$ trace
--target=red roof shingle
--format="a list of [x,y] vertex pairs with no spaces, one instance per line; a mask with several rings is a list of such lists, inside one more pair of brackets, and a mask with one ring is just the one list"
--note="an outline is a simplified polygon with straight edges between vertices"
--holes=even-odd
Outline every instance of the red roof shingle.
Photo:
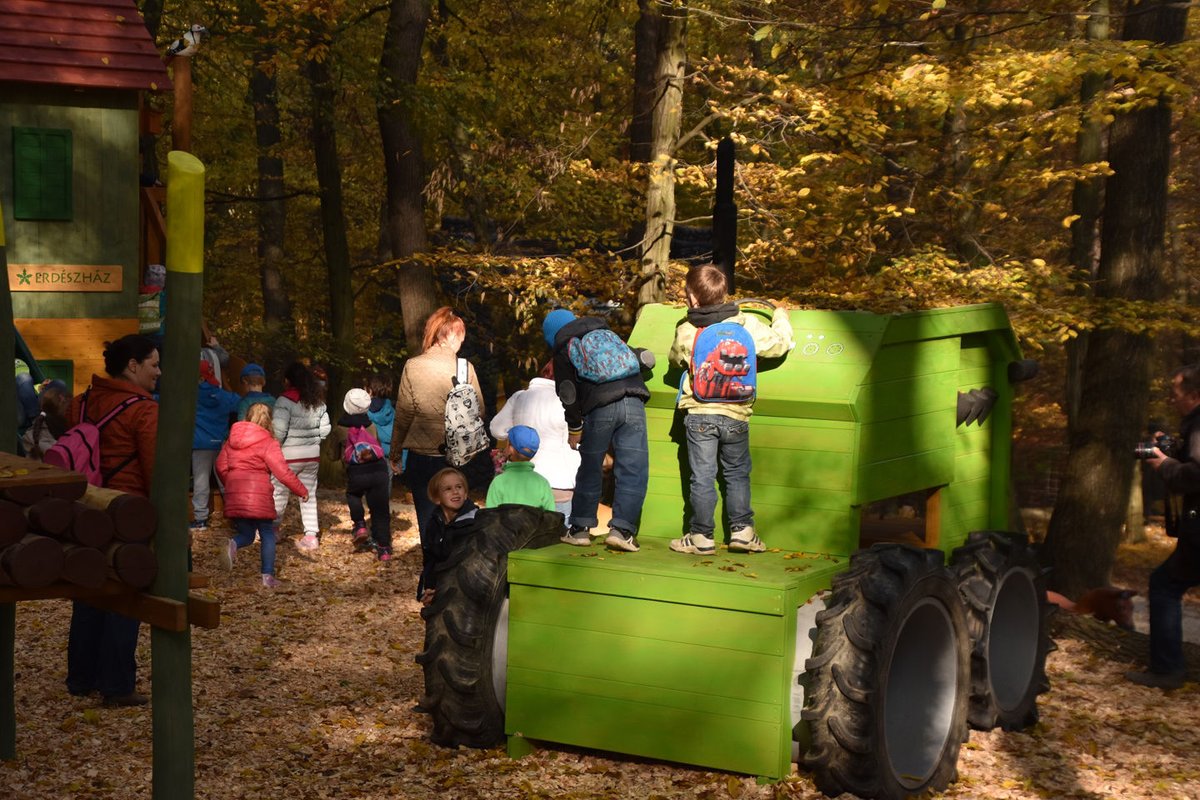
[[21,83],[78,87],[170,91],[171,83],[164,64],[132,0],[0,0],[0,81]]

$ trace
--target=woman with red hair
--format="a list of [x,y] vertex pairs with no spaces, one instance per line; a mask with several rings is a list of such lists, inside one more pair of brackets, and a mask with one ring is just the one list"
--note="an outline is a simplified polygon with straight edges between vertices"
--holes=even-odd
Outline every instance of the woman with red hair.
[[465,323],[448,306],[436,310],[426,322],[421,353],[406,362],[399,383],[391,452],[394,467],[400,472],[400,453],[407,450],[407,457],[403,467],[404,479],[413,496],[420,531],[424,532],[435,506],[429,498],[427,487],[431,476],[449,465],[445,457],[445,407],[456,376],[462,370],[480,399],[479,416],[484,417],[482,394],[474,368],[468,361],[458,358],[458,352],[465,338]]

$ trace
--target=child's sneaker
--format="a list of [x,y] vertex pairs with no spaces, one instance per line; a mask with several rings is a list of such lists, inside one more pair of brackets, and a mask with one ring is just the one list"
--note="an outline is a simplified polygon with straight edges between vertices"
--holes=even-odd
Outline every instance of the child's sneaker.
[[391,547],[387,546],[379,546],[377,549],[377,557],[380,562],[387,562],[393,559]]
[[262,574],[262,585],[267,588],[277,588],[282,584],[273,574]]
[[356,551],[361,551],[367,548],[370,538],[368,530],[365,525],[360,525],[355,527],[353,532],[352,543]]
[[203,520],[194,520],[189,525],[189,531],[194,532],[200,532],[207,531],[208,527],[207,519]]
[[729,546],[729,551],[745,552],[752,553],[763,552],[766,548],[764,544],[756,534],[752,526],[748,526],[732,531]]
[[615,527],[610,527],[609,532],[605,540],[606,547],[616,550],[621,550],[631,552],[636,552],[640,549],[637,540],[636,535],[622,530]]
[[560,541],[575,546],[588,547],[592,543],[589,529],[579,526],[571,526],[565,534],[560,539]]
[[319,543],[317,536],[313,535],[305,535],[297,542],[296,546],[299,550],[306,551],[314,551],[318,549]]
[[700,533],[689,533],[680,538],[672,540],[669,545],[671,550],[682,553],[702,555],[710,555],[715,553],[715,543],[713,538]]
[[235,557],[238,548],[235,541],[232,538],[227,541],[226,547],[222,549],[219,555],[219,560],[222,567],[226,570],[232,570]]

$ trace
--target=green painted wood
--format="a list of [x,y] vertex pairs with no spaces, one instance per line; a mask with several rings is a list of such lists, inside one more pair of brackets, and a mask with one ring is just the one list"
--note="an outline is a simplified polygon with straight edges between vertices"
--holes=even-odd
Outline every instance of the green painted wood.
[[957,395],[953,372],[942,372],[927,375],[863,386],[857,399],[858,419],[863,422],[871,422],[900,419],[937,410],[943,410],[949,413],[949,422],[953,424]]
[[881,383],[953,370],[958,367],[958,356],[959,347],[956,339],[911,342],[882,347],[863,382],[868,384]]
[[533,743],[525,737],[520,735],[511,735],[507,737],[507,753],[510,758],[515,760],[523,758],[533,753],[534,749]]
[[868,503],[950,483],[953,477],[954,463],[952,442],[943,447],[879,463],[866,465],[862,468],[860,482],[857,488],[856,503]]
[[957,452],[961,451],[954,439],[954,414],[946,408],[922,414],[917,414],[902,420],[891,420],[863,423],[860,429],[860,446],[865,464],[888,461],[916,452],[926,452],[955,442]]
[[0,87],[0,153],[13,153],[12,131],[14,127],[71,130],[73,141],[73,215],[69,221],[15,220],[11,212],[11,180],[0,181],[0,204],[4,204],[4,223],[13,242],[8,255],[10,263],[59,264],[121,264],[124,289],[119,293],[63,293],[20,292],[12,299],[17,318],[135,318],[139,276],[139,186],[137,93],[78,91],[55,87],[30,88],[7,85]]
[[[174,150],[168,156],[167,204],[168,208],[167,266],[168,270],[167,325],[162,363],[160,419],[156,448],[159,453],[181,453],[189,451],[198,393],[196,373],[196,343],[200,337],[201,302],[203,291],[204,190],[205,168],[196,157]],[[195,758],[192,695],[191,631],[189,625],[180,633],[152,627],[152,686],[153,760],[152,793],[154,800],[187,800],[194,797]],[[159,571],[151,590],[157,595],[187,603],[189,559],[187,495],[189,465],[186,458],[156,458],[151,493],[159,521],[154,544]]]
[[[2,603],[0,607],[0,760],[16,759],[15,680],[15,603]],[[13,304],[8,285],[6,223],[4,215],[5,201],[0,197],[0,275],[6,277],[0,287],[0,353],[4,353],[5,363],[16,351],[17,338],[13,321]],[[17,398],[9,383],[4,391],[0,392],[0,452],[16,453],[17,433],[16,426]]]

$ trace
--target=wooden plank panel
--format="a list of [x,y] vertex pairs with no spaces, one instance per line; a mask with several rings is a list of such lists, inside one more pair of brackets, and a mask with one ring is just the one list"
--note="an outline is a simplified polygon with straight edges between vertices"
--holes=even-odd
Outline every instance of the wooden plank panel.
[[111,341],[138,330],[137,318],[63,319],[24,318],[15,320],[16,326],[36,359],[74,361],[74,394],[83,391],[89,384],[93,374],[104,375],[103,342]]
[[955,417],[953,411],[945,408],[923,414],[918,414],[903,419],[871,422],[861,425],[859,450],[864,469],[870,464],[887,461],[912,454],[936,449],[946,445],[953,435]]
[[772,778],[783,778],[786,774],[790,747],[784,752],[782,726],[777,723],[755,721],[583,695],[576,692],[529,688],[509,681],[507,694],[506,733],[596,749],[641,756]]
[[704,608],[676,603],[651,603],[634,598],[592,594],[516,584],[511,591],[511,616],[523,624],[562,628],[564,637],[573,637],[578,630],[677,643],[696,643],[708,648],[782,656],[782,627],[787,617],[749,613],[725,609]]
[[910,492],[950,483],[954,472],[953,445],[907,457],[865,466],[861,471],[860,483],[855,494],[856,503],[867,503]]
[[969,481],[979,478],[983,478],[991,474],[991,454],[987,449],[963,453],[956,453],[954,460],[954,477],[956,481]]
[[951,339],[892,345],[881,349],[862,384],[867,385],[956,370],[959,366],[958,341]]
[[865,422],[873,422],[900,419],[937,410],[949,410],[952,415],[958,398],[953,371],[913,378],[879,383],[863,387],[856,405],[858,418]]

